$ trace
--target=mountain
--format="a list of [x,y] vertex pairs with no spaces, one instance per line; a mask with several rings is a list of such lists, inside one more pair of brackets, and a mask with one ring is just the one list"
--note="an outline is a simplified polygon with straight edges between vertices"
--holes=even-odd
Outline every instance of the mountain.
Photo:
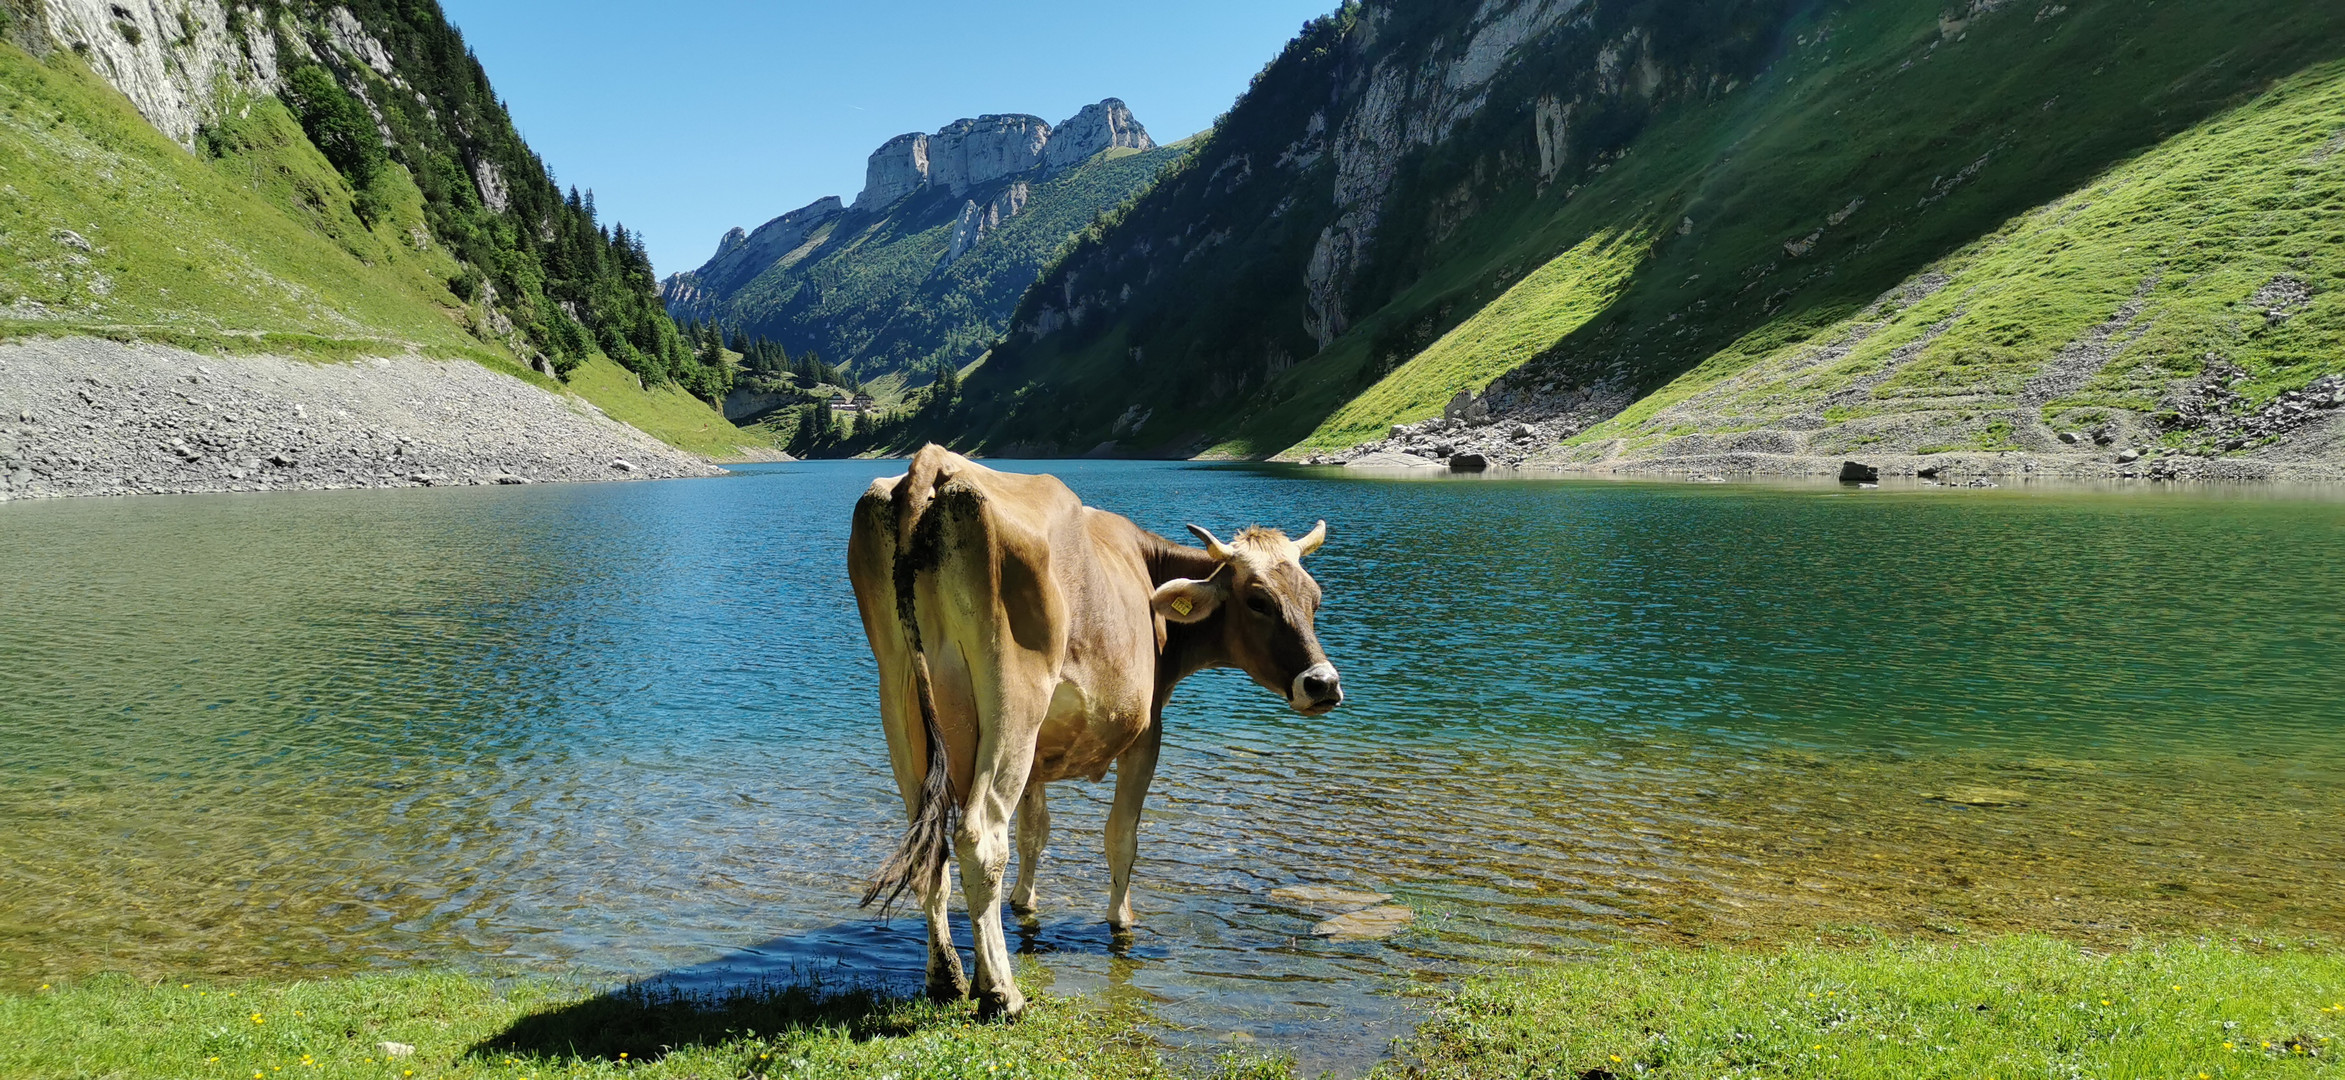
[[946,424],[925,432],[1002,452],[1348,457],[1365,450],[1482,452],[1501,461],[1807,468],[1851,454],[1987,456],[2013,450],[2096,463],[2318,459],[2345,465],[2334,414],[2345,356],[2335,211],[2345,194],[2344,7],[2274,0],[2195,5],[2135,0],[1481,0],[1377,0],[1311,22],[1182,162],[1043,272]]
[[661,283],[669,311],[679,319],[718,323],[741,335],[771,339],[792,354],[810,352],[866,381],[897,373],[928,383],[938,365],[965,366],[983,354],[1005,329],[1010,311],[1046,261],[1097,217],[1143,190],[1182,151],[1157,145],[1121,100],[1107,98],[1055,126],[1029,114],[988,115],[890,139],[868,157],[866,185],[851,203],[829,196],[749,230],[729,231],[707,264]]
[[697,359],[663,309],[639,238],[597,220],[591,196],[563,190],[518,134],[482,68],[431,0],[114,3],[98,0],[0,0],[0,251],[0,338],[50,340],[83,336],[195,349],[330,359],[410,355],[475,361],[550,391],[580,394],[608,413],[703,452],[729,453],[748,440],[706,405],[729,389],[730,368]]

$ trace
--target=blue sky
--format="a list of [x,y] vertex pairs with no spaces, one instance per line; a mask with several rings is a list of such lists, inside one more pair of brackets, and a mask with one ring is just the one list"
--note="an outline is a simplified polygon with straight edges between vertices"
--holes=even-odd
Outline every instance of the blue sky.
[[888,137],[988,112],[1036,113],[1054,124],[1101,97],[1121,97],[1156,139],[1168,142],[1204,129],[1309,18],[1333,9],[1337,0],[1034,0],[1021,4],[953,4],[930,0],[863,0],[847,3],[687,0],[656,5],[614,0],[441,0],[507,102],[523,134],[564,183],[594,189],[602,218],[642,231],[660,274],[698,267],[727,227],[755,225],[825,195],[855,196],[868,153]]

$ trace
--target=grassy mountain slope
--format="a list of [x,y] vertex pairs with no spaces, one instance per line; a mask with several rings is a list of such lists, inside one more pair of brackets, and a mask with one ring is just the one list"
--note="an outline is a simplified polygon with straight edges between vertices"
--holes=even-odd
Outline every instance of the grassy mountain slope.
[[1086,163],[1032,184],[1024,210],[990,230],[958,259],[944,266],[958,216],[967,202],[987,206],[1011,180],[957,194],[927,189],[881,211],[853,210],[818,227],[803,246],[728,295],[674,311],[678,316],[715,321],[751,335],[770,337],[792,352],[814,351],[833,365],[850,365],[865,381],[896,372],[926,371],[943,362],[965,367],[998,340],[1018,299],[1057,251],[1101,214],[1137,194],[1184,151],[1174,146],[1138,151],[1118,147],[1104,151]]
[[[0,337],[95,335],[199,348],[329,359],[405,351],[478,362],[549,388],[590,360],[620,357],[639,373],[571,387],[615,416],[674,408],[658,391],[700,369],[659,307],[647,263],[628,265],[641,245],[594,224],[591,209],[566,202],[506,119],[475,63],[430,3],[363,12],[399,63],[386,74],[335,48],[326,29],[289,7],[197,6],[169,32],[127,32],[109,47],[160,51],[160,70],[193,69],[203,48],[234,48],[221,24],[248,27],[243,63],[260,70],[252,50],[273,47],[282,73],[310,66],[339,106],[382,144],[361,154],[321,124],[316,96],[220,79],[190,146],[172,141],[92,67],[120,60],[64,40],[70,32],[10,9],[9,41],[0,48]],[[465,84],[470,94],[439,93],[439,108],[462,114],[458,124],[416,103],[417,85]],[[754,442],[701,403],[725,449]],[[486,206],[471,159],[504,207]],[[368,100],[391,106],[368,114]]]
[[2243,421],[2278,398],[2345,370],[2345,157],[2345,63],[2328,63],[2299,74],[2254,101],[2176,137],[2066,197],[2032,211],[1911,278],[1886,298],[1794,345],[1728,347],[1613,419],[1570,440],[1573,458],[1740,452],[1814,454],[2059,449],[2059,432],[2102,433],[2108,445],[2208,452],[2250,449],[2316,417],[2278,416],[2280,431],[2251,430]]
[[[1640,397],[1720,356],[1763,356],[1840,326],[1894,288],[2200,124],[2345,54],[2345,9],[2266,0],[2204,6],[2113,0],[2045,4],[1612,2],[1597,0],[1539,30],[1546,6],[1526,0],[1468,10],[1412,1],[1356,8],[1306,29],[1181,169],[1048,274],[1022,304],[1014,336],[972,382],[971,442],[1046,439],[1081,450],[1142,401],[1156,416],[1124,449],[1256,455],[1340,447],[1434,413],[1457,390],[1481,390],[1517,366],[1493,400]],[[1390,69],[1472,74],[1471,42],[1513,16],[1530,28],[1471,115],[1431,141],[1349,139],[1391,86],[1447,85],[1379,80]],[[2019,332],[2005,316],[1926,346],[1947,356],[1906,376],[1961,367],[1985,348],[2006,368],[2042,363],[2118,307],[2093,288],[2039,294],[2061,317]],[[2212,207],[2172,190],[2133,202],[2135,241],[2195,231],[2207,262],[2235,258],[2257,243],[2198,221]],[[2226,197],[2256,207],[2294,196],[2290,138],[2246,136],[2208,154],[2275,153]],[[1372,238],[1348,273],[1324,274],[1329,237],[1361,210],[1361,176],[1386,184]],[[2243,303],[2278,274],[2272,262],[2189,288]],[[2318,338],[2326,310],[2316,305],[2281,329]],[[2070,269],[2088,278],[2104,269],[2080,254]],[[1411,116],[1453,107],[1435,93]],[[2318,128],[2323,107],[2307,105],[2298,120]],[[1053,317],[1079,307],[1091,317],[1079,325]],[[2146,273],[2109,285],[2130,296]],[[2310,380],[2318,363],[2279,380]]]
[[470,357],[518,370],[509,353],[466,332],[464,306],[444,284],[460,269],[444,248],[413,244],[408,231],[423,225],[422,197],[411,182],[399,186],[383,219],[370,229],[352,213],[353,193],[278,101],[269,97],[246,102],[226,153],[208,164],[167,139],[69,52],[54,53],[45,63],[12,46],[0,45],[0,215],[0,331],[13,335],[74,333],[140,337],[197,347],[268,348],[329,357],[413,345],[437,355]]

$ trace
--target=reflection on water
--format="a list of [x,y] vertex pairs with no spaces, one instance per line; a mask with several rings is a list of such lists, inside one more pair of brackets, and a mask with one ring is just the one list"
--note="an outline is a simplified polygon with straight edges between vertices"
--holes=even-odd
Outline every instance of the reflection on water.
[[[1158,528],[1331,522],[1321,633],[1352,695],[1337,714],[1303,721],[1232,673],[1201,675],[1177,697],[1142,847],[1142,930],[1120,951],[1103,928],[1105,785],[1059,784],[1042,916],[1022,937],[1058,988],[1142,994],[1169,1020],[1275,1040],[1341,1034],[1368,1055],[1404,1023],[1389,980],[1618,939],[1756,941],[1859,920],[1922,933],[2038,927],[2099,939],[2205,925],[2345,932],[2345,777],[2335,679],[2345,648],[2345,506],[2307,501],[1537,482],[1395,483],[1298,470],[1070,462],[1051,465],[1089,500]],[[87,971],[286,973],[427,960],[708,982],[814,967],[917,978],[916,924],[877,925],[852,907],[860,880],[899,828],[866,655],[842,568],[847,512],[880,463],[805,463],[704,482],[68,502],[0,506],[0,979]],[[1326,943],[1270,890],[1299,882],[1372,886],[1421,914],[1389,942]]]

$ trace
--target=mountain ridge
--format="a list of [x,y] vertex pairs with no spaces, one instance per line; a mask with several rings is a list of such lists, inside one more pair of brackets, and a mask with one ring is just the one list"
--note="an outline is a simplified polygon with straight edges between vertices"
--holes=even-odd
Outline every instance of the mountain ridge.
[[[1971,244],[2085,189],[2103,175],[2345,53],[2340,13],[2273,1],[2213,8],[2102,0],[2069,4],[1666,0],[1489,0],[1468,10],[1413,0],[1355,4],[1307,26],[1180,167],[1055,263],[1021,301],[1006,341],[970,379],[956,421],[918,434],[1021,453],[1340,457],[1458,407],[1478,429],[1532,429],[1495,459],[1615,465],[1547,452],[1712,359],[1808,340]],[[2269,376],[2248,350],[2243,394],[2256,406],[2328,372],[2317,364]],[[2290,335],[2332,326],[2330,271],[2314,266],[2302,280],[2311,301]],[[1960,329],[1921,351],[2015,348],[2049,364],[2062,342],[2003,346]],[[2154,361],[2176,381],[2197,377],[2202,362],[2180,353]],[[2065,285],[2040,302],[2099,310],[2100,301]],[[2280,197],[2298,179],[2271,174],[2254,198]],[[2177,429],[2149,441],[2178,453],[2194,438]],[[2143,215],[2185,214],[2183,200],[2138,205]],[[2330,106],[2288,101],[2317,126]],[[2315,207],[2332,179],[2308,179]],[[2235,237],[2205,238],[2248,257]],[[2153,335],[2133,348],[2180,348]]]
[[1031,114],[995,112],[888,139],[867,156],[865,185],[852,200],[829,195],[749,229],[728,230],[706,264],[663,279],[661,292],[671,314],[688,322],[720,324],[736,336],[771,339],[790,353],[813,353],[865,381],[884,380],[883,390],[931,381],[942,364],[961,369],[978,360],[1005,329],[1010,308],[1041,267],[1065,242],[1100,215],[1143,189],[1181,151],[1159,146],[1122,100],[1107,97],[1054,126]]

